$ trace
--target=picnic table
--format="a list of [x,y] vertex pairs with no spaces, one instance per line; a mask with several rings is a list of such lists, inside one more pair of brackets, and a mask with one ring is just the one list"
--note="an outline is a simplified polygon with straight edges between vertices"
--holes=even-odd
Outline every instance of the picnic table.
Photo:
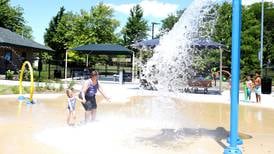
[[185,88],[185,92],[192,92],[197,93],[199,89],[202,89],[204,94],[208,93],[208,88],[212,87],[212,80],[203,78],[204,77],[198,76],[200,77],[195,77],[191,79],[188,80],[188,86],[189,87]]

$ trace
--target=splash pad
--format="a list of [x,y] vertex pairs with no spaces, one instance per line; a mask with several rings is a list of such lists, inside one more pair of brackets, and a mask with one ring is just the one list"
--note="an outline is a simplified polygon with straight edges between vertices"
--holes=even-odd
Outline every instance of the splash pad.
[[[227,146],[226,139],[229,133],[229,105],[221,103],[200,103],[193,101],[189,101],[161,96],[135,96],[124,102],[114,102],[110,104],[103,101],[102,97],[98,97],[98,114],[96,122],[85,125],[80,125],[84,118],[84,111],[81,104],[77,104],[76,112],[78,126],[74,127],[68,127],[65,122],[66,114],[65,105],[66,96],[59,96],[57,95],[47,96],[36,94],[39,103],[29,107],[25,105],[22,106],[22,113],[19,117],[14,114],[17,109],[17,101],[13,98],[6,98],[0,97],[1,104],[0,105],[0,125],[1,129],[0,134],[1,138],[0,147],[2,153],[51,153],[55,154],[70,153],[89,153],[91,149],[96,153],[104,154],[115,153],[126,154],[130,153],[137,154],[137,153],[150,154],[156,153],[163,154],[177,154],[188,153],[192,154],[203,153],[218,154],[223,152],[224,146]],[[244,153],[267,153],[267,151],[273,152],[272,146],[274,135],[274,128],[272,125],[273,110],[260,108],[255,108],[251,106],[242,106],[240,109],[239,122],[239,134],[246,144],[243,145]],[[12,136],[17,136],[15,140]]]
[[[31,136],[35,136],[41,144],[35,143],[40,147],[47,144],[46,151],[48,152],[57,147],[56,153],[82,153],[87,153],[91,152],[102,153],[182,153],[222,153],[226,147],[225,142],[228,132],[228,107],[223,108],[215,104],[211,109],[207,103],[204,108],[202,104],[185,102],[174,103],[168,96],[166,98],[158,96],[156,100],[152,100],[148,98],[141,100],[137,99],[129,102],[123,105],[112,105],[102,106],[101,119],[96,123],[78,128],[58,128],[61,118],[60,109],[63,107],[56,103],[61,102],[64,98],[55,100],[54,104],[51,102],[43,103],[40,109],[37,108],[38,113],[44,112],[48,113],[36,118],[36,122],[41,120],[49,125],[39,123],[37,127],[43,129],[42,132],[38,129],[30,131]],[[243,151],[247,153],[261,153],[262,151],[271,153],[273,149],[269,143],[273,143],[273,127],[267,123],[270,117],[274,117],[266,110],[247,108],[240,116],[240,123],[245,126],[240,126],[240,130],[246,132],[238,134],[237,127],[233,134],[232,141],[230,141],[233,145],[226,149],[226,153],[240,153],[241,151],[234,147],[239,136],[243,139],[249,139],[253,142],[260,142],[264,141],[263,148],[255,144],[251,143],[247,140]],[[192,58],[181,57],[171,56],[167,57],[175,62],[168,66],[169,72],[157,70],[157,64],[152,64],[151,67],[156,69],[157,76],[163,75],[167,80],[161,80],[161,84],[169,84],[175,87],[178,85],[176,79],[183,78],[182,74],[177,75],[176,72],[182,71],[190,66],[188,62],[192,62]],[[39,149],[28,147],[26,151],[41,153]],[[67,141],[69,136],[78,143],[74,145]],[[212,140],[201,138],[200,137],[208,136],[213,138],[213,142],[218,145],[212,145]],[[49,117],[50,113],[57,110],[60,111],[55,116]],[[197,7],[211,1],[202,1],[202,4],[196,2]],[[184,50],[183,55],[189,55],[189,50]],[[175,66],[188,66],[178,70]],[[188,39],[184,41],[180,40],[179,43],[183,42],[187,44]],[[190,30],[188,24],[184,29]],[[183,58],[187,60],[179,63]],[[235,106],[235,97],[233,97],[233,102]],[[55,124],[48,123],[55,120]],[[34,123],[26,125],[32,127]],[[179,48],[190,49],[179,46]],[[176,49],[174,53],[181,50]],[[189,38],[187,33],[185,38]],[[170,79],[175,82],[170,83]],[[170,75],[166,77],[165,73]],[[267,135],[259,135],[263,133]],[[234,119],[238,116],[233,116]],[[64,148],[63,143],[66,143]],[[85,132],[79,134],[78,132]],[[162,60],[161,58],[156,60]],[[162,59],[166,62],[166,59]]]

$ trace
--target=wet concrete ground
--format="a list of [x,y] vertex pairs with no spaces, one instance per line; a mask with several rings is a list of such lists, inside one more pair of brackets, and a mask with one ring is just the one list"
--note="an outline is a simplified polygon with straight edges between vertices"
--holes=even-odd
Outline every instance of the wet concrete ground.
[[[77,106],[77,127],[70,127],[66,125],[66,98],[64,95],[56,98],[38,99],[36,104],[30,105],[23,103],[20,110],[16,97],[0,98],[0,153],[26,153],[30,154],[45,153],[101,153],[116,153],[123,154],[134,153],[138,154],[142,153],[146,154],[161,153],[177,154],[186,153],[222,153],[227,144],[226,139],[229,133],[229,104],[188,102],[181,100],[164,97],[132,97],[129,102],[117,102],[107,103],[98,98],[98,108],[97,121],[89,124],[82,124],[84,117],[84,110],[79,102]],[[274,139],[274,110],[263,108],[248,106],[240,106],[239,131],[244,143],[241,147],[243,153],[253,154],[274,153],[274,149],[273,145]]]

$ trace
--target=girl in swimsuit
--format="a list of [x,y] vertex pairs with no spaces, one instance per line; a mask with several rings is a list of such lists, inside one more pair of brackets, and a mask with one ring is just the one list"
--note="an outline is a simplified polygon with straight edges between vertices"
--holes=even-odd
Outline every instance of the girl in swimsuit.
[[75,125],[76,117],[75,111],[76,105],[76,100],[78,100],[82,102],[84,100],[82,100],[75,96],[72,90],[71,89],[67,89],[66,92],[68,99],[67,101],[68,105],[67,107],[68,109],[67,123],[69,126],[73,126]]

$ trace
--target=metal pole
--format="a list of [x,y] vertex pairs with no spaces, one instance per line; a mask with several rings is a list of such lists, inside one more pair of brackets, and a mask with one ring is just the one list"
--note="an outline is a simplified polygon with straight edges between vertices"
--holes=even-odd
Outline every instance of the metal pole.
[[152,23],[152,39],[154,39],[154,23]]
[[220,49],[220,77],[219,75],[220,80],[219,83],[220,81],[219,85],[219,90],[221,95],[222,89],[222,49]]
[[132,83],[134,81],[135,75],[134,77],[135,64],[134,65],[135,61],[134,63],[135,59],[135,53],[133,51],[132,58]]
[[152,39],[154,39],[154,26],[160,23],[152,22]]
[[86,56],[86,67],[88,67],[88,62],[89,64],[88,59],[88,53]]
[[88,58],[89,54],[87,54],[86,57],[86,67],[88,67],[89,63],[89,56]]
[[49,59],[48,70],[48,79],[52,78],[51,77],[51,71],[50,70],[51,66],[50,65],[51,61]]
[[40,60],[42,60],[41,56],[41,52],[39,52],[39,56],[38,65],[38,69],[39,75],[38,73],[39,83],[41,80],[41,74],[42,68],[43,64],[42,66],[42,61]]
[[239,92],[239,87],[240,67],[240,48],[241,28],[241,0],[233,0],[232,9],[233,7],[232,22],[232,65],[232,78],[231,97],[230,122],[230,126],[229,147],[228,147],[224,150],[224,154],[240,154],[242,153],[238,146],[237,140],[239,139],[238,134],[238,112]]
[[261,75],[262,77],[263,71],[263,41],[264,33],[263,35],[264,29],[264,0],[262,0],[262,5],[261,10],[262,8],[261,13],[261,36],[260,40],[261,38],[260,45],[260,63]]
[[66,49],[65,58],[65,81],[67,78],[67,51]]

